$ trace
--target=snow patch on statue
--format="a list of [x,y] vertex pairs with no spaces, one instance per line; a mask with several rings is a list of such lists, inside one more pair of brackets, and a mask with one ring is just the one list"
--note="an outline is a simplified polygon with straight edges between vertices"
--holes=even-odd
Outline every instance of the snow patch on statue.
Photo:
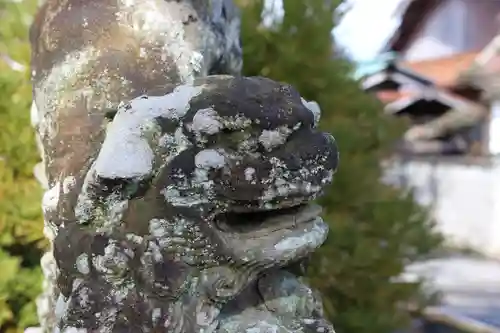
[[149,140],[155,133],[160,131],[155,119],[161,117],[179,120],[189,109],[189,101],[203,91],[201,87],[185,85],[176,88],[172,93],[162,96],[142,96],[133,100],[120,108],[114,120],[107,130],[106,139],[103,144],[99,155],[95,163],[94,168],[98,177],[109,179],[122,178],[140,179],[149,176],[152,172],[154,153]]
[[318,103],[314,101],[308,101],[303,98],[301,98],[301,100],[304,106],[309,110],[310,110],[314,117],[314,126],[317,126],[319,123],[321,116],[321,110]]

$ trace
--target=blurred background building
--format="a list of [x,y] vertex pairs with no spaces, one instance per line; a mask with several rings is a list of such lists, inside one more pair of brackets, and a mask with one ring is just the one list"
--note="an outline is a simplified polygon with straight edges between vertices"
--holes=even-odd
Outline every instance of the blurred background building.
[[429,309],[427,316],[434,327],[420,327],[423,332],[499,332],[500,304],[495,301],[500,293],[500,278],[498,260],[500,256],[500,168],[498,156],[500,152],[500,0],[385,0],[380,6],[359,0],[350,2],[351,9],[335,32],[336,38],[358,64],[355,75],[364,90],[376,96],[384,105],[384,112],[389,116],[405,117],[410,125],[396,147],[393,158],[383,162],[386,171],[384,181],[399,187],[412,189],[420,203],[430,208],[449,244],[470,248],[494,260],[488,263],[484,261],[448,259],[433,261],[411,267],[417,276],[432,276],[433,286],[452,296],[444,313],[439,309]]
[[[492,256],[500,255],[500,171],[496,157],[500,152],[499,102],[500,98],[500,60],[498,56],[500,48],[500,1],[494,0],[386,0],[378,7],[366,1],[350,1],[350,8],[335,32],[336,38],[358,64],[356,74],[364,90],[375,95],[384,105],[384,112],[390,116],[403,116],[409,120],[409,128],[396,146],[396,153],[393,159],[385,163],[387,171],[385,181],[415,190],[418,201],[431,208],[440,228],[452,243],[471,247]],[[378,36],[372,38],[370,31]]]

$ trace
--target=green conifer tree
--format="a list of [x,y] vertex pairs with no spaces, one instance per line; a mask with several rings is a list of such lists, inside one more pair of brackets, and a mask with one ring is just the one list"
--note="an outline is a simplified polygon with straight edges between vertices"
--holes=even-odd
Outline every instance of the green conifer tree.
[[21,332],[25,327],[37,324],[35,300],[41,289],[41,273],[39,267],[41,251],[45,244],[43,240],[40,202],[42,193],[39,185],[33,177],[33,166],[39,159],[34,142],[33,130],[30,125],[31,87],[29,83],[29,64],[30,50],[28,40],[28,27],[37,2],[33,0],[20,2],[16,1],[0,0],[0,268],[0,332]]
[[439,245],[441,239],[433,231],[433,224],[427,217],[427,213],[415,204],[412,197],[381,183],[382,171],[379,163],[390,153],[391,146],[404,130],[403,123],[383,115],[381,103],[360,90],[359,83],[352,79],[353,66],[335,51],[332,36],[335,9],[340,1],[310,0],[284,0],[284,16],[282,21],[267,27],[261,23],[263,0],[248,1],[240,0],[243,15],[242,40],[244,55],[244,75],[251,76],[260,75],[292,84],[306,99],[318,101],[322,110],[321,127],[335,136],[340,150],[340,166],[329,192],[321,202],[325,209],[324,217],[330,223],[330,233],[327,241],[314,257],[309,273],[310,281],[323,295],[326,312],[340,333],[358,333],[389,332],[408,323],[408,315],[403,311],[397,311],[396,306],[419,297],[420,286],[393,282],[394,278],[401,273],[405,264],[427,254]]

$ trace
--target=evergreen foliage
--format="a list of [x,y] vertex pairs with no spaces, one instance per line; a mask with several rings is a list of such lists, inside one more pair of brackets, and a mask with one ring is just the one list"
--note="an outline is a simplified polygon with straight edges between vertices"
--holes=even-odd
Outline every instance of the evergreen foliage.
[[30,50],[28,40],[28,29],[33,11],[36,7],[36,2],[31,0],[19,2],[4,0],[0,0],[0,180],[0,332],[21,332],[24,327],[36,325],[37,321],[35,303],[35,299],[41,290],[41,274],[39,266],[40,257],[45,244],[42,232],[42,218],[40,204],[42,191],[38,183],[33,177],[33,166],[40,158],[34,143],[34,134],[30,124],[31,87],[29,83],[29,66]]
[[284,0],[284,16],[281,21],[265,27],[262,23],[263,0],[247,1],[239,0],[243,14],[242,41],[244,56],[244,76],[264,76],[292,84],[306,99],[318,101],[322,111],[321,127],[335,136],[340,150],[340,166],[329,192],[321,201],[325,209],[324,218],[330,223],[330,232],[327,242],[313,258],[309,272],[310,282],[322,292],[326,311],[338,332],[357,333],[390,332],[408,323],[408,315],[403,311],[397,311],[397,306],[421,298],[420,285],[399,283],[394,281],[408,262],[425,256],[438,247],[442,239],[433,231],[433,224],[424,211],[415,204],[412,197],[381,183],[382,171],[379,163],[390,154],[391,146],[404,130],[404,123],[384,115],[381,103],[359,89],[360,83],[353,79],[354,67],[335,50],[331,32],[334,26],[334,11],[340,1],[308,0]]

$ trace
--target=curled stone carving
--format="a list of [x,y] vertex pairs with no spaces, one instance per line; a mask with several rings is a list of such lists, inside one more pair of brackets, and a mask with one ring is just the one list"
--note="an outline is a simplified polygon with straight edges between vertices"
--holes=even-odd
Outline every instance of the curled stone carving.
[[93,1],[47,0],[38,13],[31,32],[33,51],[34,121],[42,153],[48,189],[44,197],[45,230],[53,249],[43,257],[47,288],[38,305],[44,331],[142,332],[333,332],[331,325],[323,319],[321,304],[316,294],[300,280],[302,263],[326,239],[328,228],[320,217],[321,208],[312,203],[331,181],[339,160],[334,137],[316,130],[320,109],[313,103],[305,101],[291,86],[260,77],[238,77],[242,56],[239,48],[237,11],[229,1],[97,0]]

